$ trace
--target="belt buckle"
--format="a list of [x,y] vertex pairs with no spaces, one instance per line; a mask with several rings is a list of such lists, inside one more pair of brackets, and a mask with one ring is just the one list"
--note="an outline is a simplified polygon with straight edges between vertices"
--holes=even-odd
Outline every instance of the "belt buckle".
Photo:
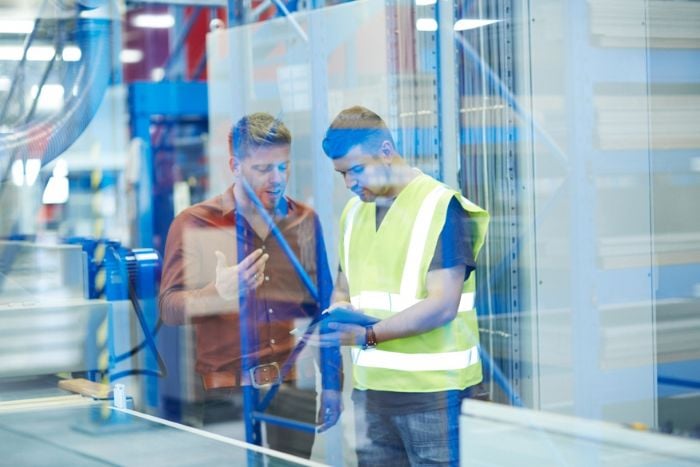
[[258,365],[249,369],[250,380],[253,387],[258,388],[266,387],[275,384],[279,384],[281,378],[279,365],[275,362]]

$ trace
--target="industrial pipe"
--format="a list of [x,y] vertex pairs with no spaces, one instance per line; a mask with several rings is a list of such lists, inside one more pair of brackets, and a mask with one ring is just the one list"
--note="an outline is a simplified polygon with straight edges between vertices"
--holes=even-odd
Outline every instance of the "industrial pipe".
[[[73,82],[65,91],[67,98],[61,111],[45,119],[31,121],[14,127],[0,129],[0,176],[6,177],[14,160],[39,159],[43,167],[66,150],[84,130],[95,114],[101,102],[110,80],[111,68],[113,28],[117,27],[117,22],[111,18],[77,17],[76,22],[76,41],[81,51],[81,61]],[[67,8],[71,4],[73,8],[93,8],[105,2],[82,0],[78,1],[52,0]]]

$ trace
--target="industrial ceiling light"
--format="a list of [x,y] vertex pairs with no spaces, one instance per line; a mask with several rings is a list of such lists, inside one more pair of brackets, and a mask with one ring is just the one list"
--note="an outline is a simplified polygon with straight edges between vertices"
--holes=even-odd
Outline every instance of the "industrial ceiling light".
[[460,19],[455,23],[454,28],[455,31],[461,31],[479,28],[482,27],[499,22],[502,20],[479,19]]
[[[27,60],[32,61],[48,61],[53,59],[55,51],[53,47],[49,46],[31,46],[27,52]],[[0,60],[7,61],[18,61],[22,59],[23,50],[23,46],[16,46],[0,46]]]
[[416,21],[416,29],[419,31],[426,31],[430,32],[438,30],[438,25],[436,20],[432,18],[418,18]]
[[415,0],[416,5],[419,6],[427,6],[436,4],[437,0]]
[[[62,108],[64,99],[64,87],[59,84],[44,84],[41,88],[41,93],[38,98],[38,109],[46,111],[54,110],[58,110]],[[32,99],[36,98],[39,91],[39,85],[33,85],[30,90],[30,94]]]
[[63,61],[70,62],[75,62],[80,60],[82,55],[80,48],[76,46],[65,46],[62,52],[62,57]]
[[120,51],[120,62],[127,64],[131,64],[140,62],[143,58],[143,52],[138,49],[124,49]]
[[175,23],[175,18],[169,14],[155,14],[143,13],[133,17],[131,23],[134,27],[145,28],[152,28],[163,29],[172,27]]
[[26,160],[24,169],[25,175],[25,183],[29,186],[33,186],[37,179],[41,168],[41,161],[35,158],[31,158]]
[[[28,49],[26,59],[29,61],[50,61],[54,59],[55,53],[55,49],[51,46],[33,46]],[[23,50],[23,46],[0,46],[0,61],[18,61],[22,59]],[[63,49],[62,56],[63,60],[68,62],[79,61],[81,57],[81,50],[76,46],[67,46]]]
[[67,202],[69,197],[68,167],[66,161],[62,159],[58,159],[44,191],[42,197],[42,204],[63,204]]
[[11,177],[12,181],[15,186],[33,186],[36,181],[41,167],[41,161],[38,159],[31,158],[26,160],[26,162],[20,159],[14,160],[11,167]]
[[2,19],[0,22],[0,34],[28,34],[32,32],[34,25],[34,21],[32,20],[13,19],[13,20],[6,19]]
[[24,186],[24,165],[22,160],[17,159],[13,161],[11,168],[11,177],[12,181],[15,186]]

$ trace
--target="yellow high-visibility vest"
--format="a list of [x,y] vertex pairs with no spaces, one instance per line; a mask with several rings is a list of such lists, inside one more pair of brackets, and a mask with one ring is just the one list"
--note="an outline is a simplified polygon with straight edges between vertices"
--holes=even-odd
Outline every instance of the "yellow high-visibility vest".
[[[348,202],[341,217],[340,262],[348,281],[351,303],[367,314],[382,319],[400,312],[427,297],[426,278],[445,219],[450,200],[455,197],[473,220],[472,235],[473,253],[475,258],[483,245],[489,220],[488,213],[445,185],[422,173],[410,182],[399,194],[377,230],[376,226],[376,204],[361,202],[357,196]],[[479,338],[474,299],[476,287],[475,277],[472,273],[464,284],[456,318],[444,325],[423,334],[379,343],[375,349],[352,348],[354,382],[356,388],[400,392],[433,392],[452,389],[463,389],[482,381],[482,369],[478,350]]]

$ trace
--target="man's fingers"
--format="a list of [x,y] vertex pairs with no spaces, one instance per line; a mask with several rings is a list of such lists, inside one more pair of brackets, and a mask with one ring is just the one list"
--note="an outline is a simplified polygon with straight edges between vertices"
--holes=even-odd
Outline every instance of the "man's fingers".
[[252,286],[255,288],[259,287],[264,281],[264,273],[260,272],[259,273],[255,273],[252,277]]
[[306,344],[311,347],[317,347],[315,348],[338,346],[337,341],[333,346],[332,339],[324,335],[313,334],[307,337]]
[[251,268],[255,270],[255,272],[262,272],[264,269],[266,263],[269,258],[269,254],[265,253],[256,260],[251,267]]
[[[334,391],[329,391],[323,390],[321,397],[321,402],[317,416],[317,422],[320,426],[317,427],[317,432],[321,433],[329,429],[337,423],[342,411],[341,393]],[[328,393],[335,393],[332,397],[328,397]]]
[[254,263],[245,269],[241,270],[241,273],[246,280],[251,280],[257,276],[263,276],[266,262],[270,256],[268,254],[264,254]]
[[338,420],[340,415],[337,411],[332,411],[334,412],[324,413],[321,419],[322,424],[317,427],[317,432],[322,433],[326,431],[332,427],[336,424]]
[[337,309],[343,309],[353,311],[358,311],[360,310],[356,310],[352,303],[344,301],[339,301],[341,302],[336,302],[332,304],[327,309],[322,312],[325,313],[330,313]]
[[217,259],[217,264],[216,266],[217,270],[227,267],[227,263],[225,255],[220,251],[216,249],[215,254],[215,255]]
[[[261,248],[252,253],[238,264],[239,272],[244,279],[249,279],[257,273],[261,273],[264,269],[266,261],[270,258],[267,253],[263,254]],[[255,255],[256,251],[261,253],[259,255]]]
[[342,334],[335,332],[329,332],[321,334],[314,334],[310,336],[307,341],[307,344],[314,347],[321,347],[325,348],[332,347],[338,347],[341,343],[342,338]]
[[239,268],[246,269],[250,267],[257,260],[263,255],[263,249],[256,249],[239,263]]

